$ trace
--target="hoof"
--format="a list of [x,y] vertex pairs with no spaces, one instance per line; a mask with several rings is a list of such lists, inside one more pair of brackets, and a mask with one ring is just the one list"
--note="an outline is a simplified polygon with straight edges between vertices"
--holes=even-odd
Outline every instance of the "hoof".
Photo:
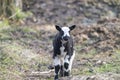
[[70,72],[64,72],[64,76],[70,76]]

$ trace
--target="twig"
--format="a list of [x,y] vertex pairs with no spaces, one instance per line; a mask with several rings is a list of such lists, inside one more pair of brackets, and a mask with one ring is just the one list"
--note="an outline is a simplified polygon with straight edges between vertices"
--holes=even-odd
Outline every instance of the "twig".
[[37,72],[33,72],[30,74],[48,74],[54,71],[55,70],[49,70],[49,71]]
[[41,77],[39,76],[43,77],[47,77],[54,76],[53,72],[55,71],[53,70],[48,70],[50,71],[45,71],[41,72],[37,71],[38,72],[32,72],[26,75],[28,77]]

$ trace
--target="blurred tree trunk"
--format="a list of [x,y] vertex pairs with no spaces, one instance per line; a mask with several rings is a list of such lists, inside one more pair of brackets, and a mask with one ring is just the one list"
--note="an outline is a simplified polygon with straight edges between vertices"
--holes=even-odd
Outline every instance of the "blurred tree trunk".
[[22,0],[15,0],[15,3],[16,7],[20,8],[21,10],[22,8]]
[[22,8],[22,0],[0,0],[0,18],[3,17],[9,17],[15,14],[16,13],[15,10],[16,12],[15,8],[23,9]]

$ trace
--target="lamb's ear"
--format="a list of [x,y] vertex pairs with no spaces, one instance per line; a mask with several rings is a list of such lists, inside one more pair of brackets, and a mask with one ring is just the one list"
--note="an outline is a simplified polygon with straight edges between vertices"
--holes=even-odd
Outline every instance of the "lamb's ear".
[[57,25],[55,25],[56,29],[59,31],[61,31],[61,27]]
[[73,25],[68,28],[71,30],[73,30],[76,26],[77,25]]

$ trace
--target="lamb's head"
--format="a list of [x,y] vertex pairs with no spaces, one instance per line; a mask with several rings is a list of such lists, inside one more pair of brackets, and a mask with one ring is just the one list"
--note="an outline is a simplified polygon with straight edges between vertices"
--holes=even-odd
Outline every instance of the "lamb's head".
[[76,26],[77,25],[73,25],[69,27],[61,27],[57,25],[55,26],[56,28],[59,32],[60,37],[62,41],[68,41],[70,37],[70,33]]

